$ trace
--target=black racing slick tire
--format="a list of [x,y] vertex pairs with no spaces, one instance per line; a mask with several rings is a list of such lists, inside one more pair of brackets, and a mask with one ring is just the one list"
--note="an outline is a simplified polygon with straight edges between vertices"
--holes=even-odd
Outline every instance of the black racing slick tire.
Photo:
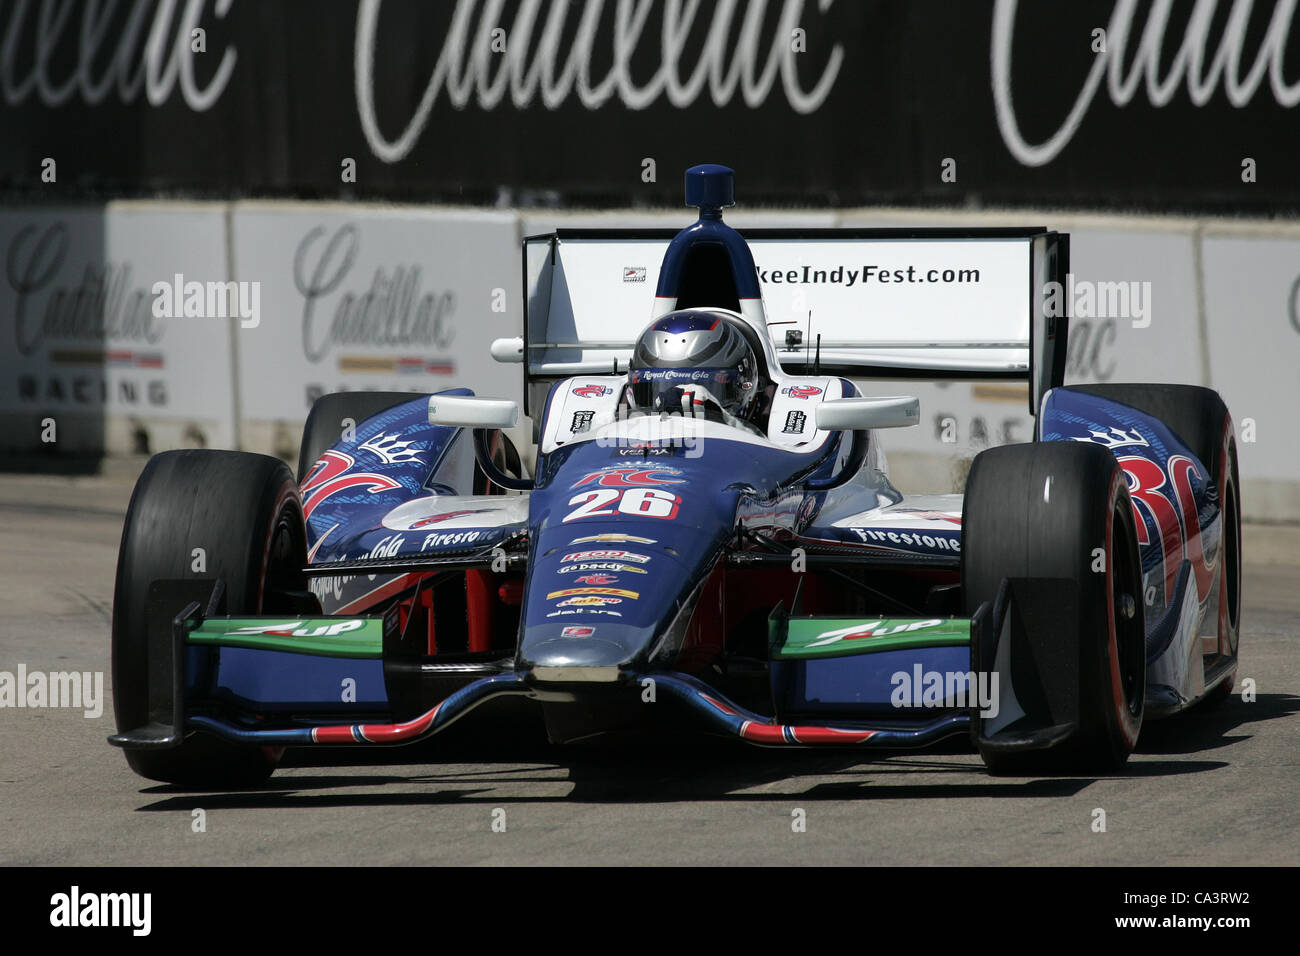
[[1160,421],[1176,434],[1210,470],[1211,476],[1217,481],[1222,474],[1224,465],[1223,436],[1225,419],[1230,422],[1227,408],[1220,395],[1212,389],[1191,385],[1103,383],[1070,386],[1068,390],[1083,392],[1130,406]]
[[[1166,384],[1117,384],[1072,385],[1070,390],[1081,391],[1128,405],[1161,421],[1180,438],[1210,471],[1211,480],[1217,489],[1223,517],[1217,589],[1209,611],[1216,621],[1219,654],[1235,660],[1237,656],[1241,621],[1241,514],[1240,485],[1234,427],[1228,408],[1216,390],[1197,386]],[[1236,669],[1234,662],[1231,673],[1197,704],[1202,709],[1213,707],[1229,695],[1235,685]]]
[[304,426],[297,471],[297,479],[300,484],[322,453],[339,442],[349,424],[354,428],[366,420],[388,409],[421,397],[419,393],[388,391],[357,391],[326,394],[315,401]]
[[[322,453],[338,443],[348,422],[355,427],[377,414],[420,397],[418,393],[400,392],[359,392],[330,393],[316,400],[305,424],[300,451],[297,476],[300,485]],[[489,442],[491,459],[501,471],[514,477],[522,476],[523,468],[516,448],[504,432],[492,431]],[[468,493],[476,495],[497,493],[501,490],[491,483],[482,470],[475,467],[473,484]]]
[[[115,721],[119,734],[147,723],[149,712],[148,594],[152,581],[163,579],[222,579],[227,614],[300,614],[305,591],[306,537],[297,483],[285,462],[266,456],[223,450],[166,451],[151,458],[138,480],[127,513],[118,560],[112,623],[112,673]],[[140,776],[171,783],[229,786],[257,782],[271,775],[284,748],[243,747],[197,732],[173,750],[125,750],[127,763]],[[201,549],[202,563],[196,571],[197,549]]]
[[1077,648],[1051,645],[1060,639],[1052,627],[1036,637],[1044,644],[1044,665],[1077,681],[1077,722],[1071,735],[1042,750],[1002,750],[977,740],[983,761],[992,773],[1089,772],[1113,770],[1123,764],[1135,747],[1143,719],[1145,692],[1145,654],[1141,575],[1135,521],[1124,473],[1109,449],[1091,443],[1055,442],[1003,446],[977,454],[969,473],[963,509],[962,583],[965,612],[972,615],[983,602],[995,602],[1002,579],[1067,579],[1077,586]]

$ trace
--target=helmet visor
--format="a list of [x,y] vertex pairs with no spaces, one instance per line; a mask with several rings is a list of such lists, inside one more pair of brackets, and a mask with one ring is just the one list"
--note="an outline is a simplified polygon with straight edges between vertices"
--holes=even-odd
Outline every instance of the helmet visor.
[[[735,413],[744,403],[749,386],[737,368],[724,369],[638,369],[631,372],[630,381],[633,400],[639,409],[656,412],[684,412],[683,402],[687,394],[691,396],[689,400],[696,404],[705,404],[709,396],[728,412]],[[701,391],[707,392],[707,398]]]

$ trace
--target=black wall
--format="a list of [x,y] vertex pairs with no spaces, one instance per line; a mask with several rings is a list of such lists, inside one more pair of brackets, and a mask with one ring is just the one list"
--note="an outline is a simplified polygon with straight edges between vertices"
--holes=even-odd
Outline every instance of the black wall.
[[[1292,25],[1263,0],[1238,24],[1225,0],[1204,25],[1192,21],[1193,2],[1176,2],[1167,23],[1151,22],[1153,4],[1139,2],[1130,22],[1112,2],[874,0],[738,3],[729,24],[722,16],[728,5],[704,0],[671,61],[683,85],[699,67],[725,76],[740,58],[758,78],[775,70],[770,87],[749,105],[738,87],[716,105],[709,87],[671,92],[663,83],[665,12],[685,5],[653,2],[635,40],[617,41],[618,0],[573,0],[555,31],[554,73],[579,64],[595,89],[586,104],[572,83],[545,104],[540,86],[516,106],[508,90],[483,104],[475,91],[457,105],[442,81],[426,122],[403,157],[386,157],[364,130],[356,67],[360,27],[373,21],[373,113],[381,136],[393,142],[414,115],[440,59],[457,86],[469,63],[482,62],[489,82],[519,56],[525,73],[537,62],[552,4],[508,2],[498,18],[480,22],[493,3],[444,0],[210,0],[199,8],[207,52],[191,54],[185,3],[120,2],[102,22],[103,4],[0,0],[0,193],[48,202],[107,195],[268,195],[446,200],[511,204],[678,205],[682,170],[693,162],[725,162],[738,169],[738,192],[744,203],[838,206],[887,202],[954,205],[1042,205],[1157,210],[1295,214],[1300,208],[1300,114],[1300,53]],[[1009,115],[1028,144],[1041,145],[1060,128],[1082,94],[1086,107],[1074,132],[1050,158],[1016,151]],[[824,93],[797,109],[786,90],[786,75],[807,94],[829,70],[835,72]],[[757,7],[755,56],[744,56],[741,23]],[[196,91],[216,94],[210,104],[181,89],[186,70]],[[341,161],[356,160],[356,184],[341,182]],[[42,160],[56,160],[57,182],[41,182]],[[1011,110],[999,111],[995,95],[1001,76]],[[1099,57],[1103,74],[1088,98],[1088,78]],[[504,29],[506,53],[493,51],[494,26]],[[955,183],[942,179],[944,159],[955,160]],[[642,180],[645,159],[655,160],[655,182]],[[1107,29],[1105,53],[1094,52],[1098,28]],[[1254,182],[1242,182],[1246,159],[1254,160]],[[1010,66],[1000,70],[998,50],[1009,50]],[[532,31],[518,21],[536,9]],[[579,43],[588,16],[590,44]]]

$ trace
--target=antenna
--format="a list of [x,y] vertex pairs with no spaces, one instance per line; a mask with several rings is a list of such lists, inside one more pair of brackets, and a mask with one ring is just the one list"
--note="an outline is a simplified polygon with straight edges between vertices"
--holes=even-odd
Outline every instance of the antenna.
[[814,375],[820,376],[820,345],[821,333],[819,332],[816,338],[816,347],[814,369]]

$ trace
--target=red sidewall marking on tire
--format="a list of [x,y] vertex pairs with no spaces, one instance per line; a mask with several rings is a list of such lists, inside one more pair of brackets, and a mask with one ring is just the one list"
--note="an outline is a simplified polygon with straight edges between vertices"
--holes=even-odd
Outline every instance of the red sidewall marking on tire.
[[[1221,471],[1219,490],[1221,530],[1218,551],[1218,600],[1217,647],[1220,654],[1230,656],[1235,652],[1232,623],[1229,617],[1232,603],[1240,604],[1240,594],[1231,595],[1233,583],[1229,578],[1227,547],[1230,533],[1236,538],[1238,569],[1241,564],[1241,543],[1238,528],[1240,517],[1240,507],[1234,508],[1232,528],[1229,526],[1227,509],[1229,504],[1228,487],[1232,479],[1230,454],[1235,438],[1232,419],[1225,415],[1221,451]],[[1236,483],[1232,481],[1233,499],[1240,495]],[[1236,597],[1236,601],[1230,602],[1231,597]]]
[[1114,527],[1115,513],[1121,487],[1127,488],[1124,468],[1117,466],[1112,478],[1108,498],[1106,526],[1106,579],[1108,640],[1107,653],[1114,704],[1119,729],[1130,751],[1136,746],[1138,728],[1128,710],[1123,685],[1116,613],[1114,597],[1114,569],[1116,553]]
[[297,496],[297,487],[292,481],[288,481],[281,488],[272,511],[271,520],[263,550],[258,582],[256,612],[259,616],[263,610],[263,606],[266,576],[269,562],[269,552],[279,525],[279,519],[285,501]]

